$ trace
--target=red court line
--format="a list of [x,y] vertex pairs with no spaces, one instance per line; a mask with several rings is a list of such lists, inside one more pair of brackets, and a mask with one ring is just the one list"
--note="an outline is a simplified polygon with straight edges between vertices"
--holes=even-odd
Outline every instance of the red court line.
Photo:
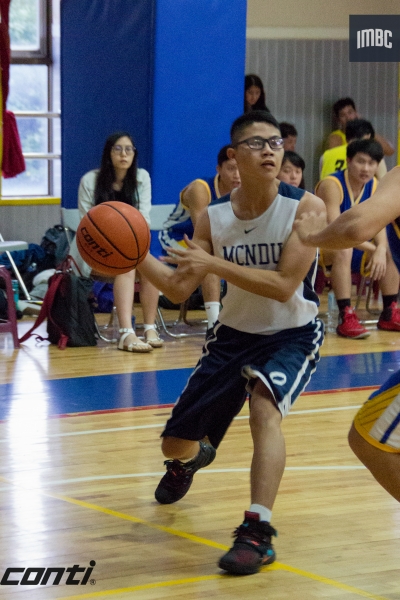
[[315,395],[331,393],[349,392],[358,391],[366,391],[380,389],[378,388],[382,386],[377,385],[379,386],[365,386],[346,388],[340,388],[329,390],[324,390],[305,392],[301,395],[303,396],[310,395]]
[[[174,404],[169,404],[153,405],[134,407],[128,407],[111,409],[107,409],[91,411],[86,411],[74,413],[68,413],[56,415],[51,415],[48,419],[66,418],[83,416],[107,414],[119,413],[136,411],[147,410],[154,410],[166,408],[172,408]],[[368,391],[379,389],[380,386],[360,386],[362,387],[346,388],[341,388],[330,390],[325,390],[305,392],[301,395],[305,396],[347,392]],[[0,423],[7,421],[5,420],[0,420]]]

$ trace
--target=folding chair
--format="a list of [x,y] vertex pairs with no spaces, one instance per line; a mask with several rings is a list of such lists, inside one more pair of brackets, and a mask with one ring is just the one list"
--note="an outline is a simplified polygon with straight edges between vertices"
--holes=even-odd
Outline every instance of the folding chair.
[[[5,282],[7,299],[7,320],[0,320],[0,333],[12,333],[13,341],[14,348],[19,348],[18,333],[17,327],[16,310],[12,285],[11,275],[5,267],[1,266],[0,269],[0,278]],[[25,250],[29,247],[27,243],[22,241],[4,241],[0,233],[0,254],[6,252],[9,259],[13,267],[14,272],[19,280],[17,281],[22,281],[22,279],[17,268],[9,253],[15,250]]]
[[[158,307],[157,312],[158,317],[157,319],[159,326],[168,336],[176,339],[194,336],[205,336],[205,329],[199,332],[197,331],[189,331],[173,332],[174,327],[175,331],[181,325],[192,327],[200,323],[197,322],[191,322],[187,320],[187,314],[189,303],[189,299],[179,305],[180,307],[178,319],[172,323],[166,323],[164,319],[162,311],[160,307]],[[150,215],[150,231],[156,233],[164,229],[164,224],[174,208],[175,208],[175,204],[159,204],[157,205],[152,205]]]
[[[24,250],[28,249],[28,245],[26,242],[16,241],[5,241],[3,237],[0,232],[0,244],[3,244],[3,246],[0,245],[0,254],[5,252],[11,265],[13,271],[17,279],[27,301],[32,302],[36,302],[31,297],[22,278],[16,265],[10,253],[15,250]],[[11,249],[7,249],[8,246]]]

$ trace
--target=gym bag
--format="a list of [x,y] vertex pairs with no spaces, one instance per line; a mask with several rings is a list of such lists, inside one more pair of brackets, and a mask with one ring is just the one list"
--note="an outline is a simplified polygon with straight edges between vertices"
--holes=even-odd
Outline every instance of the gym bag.
[[[60,349],[65,349],[66,346],[76,347],[93,346],[97,344],[95,335],[96,331],[95,321],[90,301],[92,282],[89,278],[78,276],[72,271],[72,262],[77,266],[72,257],[68,256],[58,268],[55,274],[50,277],[48,290],[43,300],[40,312],[33,326],[18,342],[22,343],[34,334],[39,341],[47,340],[53,344],[57,344]],[[48,338],[44,338],[32,332],[47,319],[47,328]]]

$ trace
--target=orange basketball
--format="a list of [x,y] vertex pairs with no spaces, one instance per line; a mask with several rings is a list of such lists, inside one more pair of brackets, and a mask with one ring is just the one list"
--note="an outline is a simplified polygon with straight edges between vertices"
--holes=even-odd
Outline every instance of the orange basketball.
[[135,268],[145,257],[150,247],[150,232],[146,221],[140,212],[135,208],[122,202],[110,201],[92,207],[80,222],[76,235],[77,246],[80,254],[86,263],[94,270],[104,275],[113,276],[127,272]]

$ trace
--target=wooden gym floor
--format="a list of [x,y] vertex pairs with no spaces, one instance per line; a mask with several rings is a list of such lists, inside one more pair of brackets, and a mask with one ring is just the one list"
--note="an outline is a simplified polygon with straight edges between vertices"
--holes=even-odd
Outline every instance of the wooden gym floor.
[[[154,501],[154,490],[164,470],[158,438],[171,406],[200,355],[202,336],[178,340],[167,339],[164,347],[146,355],[124,353],[103,342],[95,348],[57,350],[55,346],[36,346],[33,340],[13,352],[10,336],[0,336],[1,526],[0,579],[7,568],[87,568],[96,561],[86,585],[66,585],[67,572],[59,585],[0,585],[0,597],[12,600],[109,599],[217,598],[222,600],[261,598],[272,600],[355,599],[400,600],[400,506],[380,487],[349,450],[346,437],[354,413],[372,391],[400,366],[400,334],[378,331],[373,325],[368,340],[351,341],[327,334],[318,370],[310,385],[283,423],[287,447],[287,465],[271,521],[280,534],[275,543],[278,561],[255,576],[239,577],[224,575],[217,567],[218,558],[231,545],[231,531],[238,526],[249,503],[249,468],[252,451],[247,404],[231,426],[213,464],[197,473],[189,494],[178,503],[162,507]],[[19,326],[22,333],[31,322],[25,317]],[[23,573],[15,571],[9,578],[19,582]],[[165,310],[167,321],[176,314]],[[38,571],[33,571],[29,580],[34,582]],[[190,320],[200,314],[189,312]],[[83,571],[74,580],[81,581]]]

